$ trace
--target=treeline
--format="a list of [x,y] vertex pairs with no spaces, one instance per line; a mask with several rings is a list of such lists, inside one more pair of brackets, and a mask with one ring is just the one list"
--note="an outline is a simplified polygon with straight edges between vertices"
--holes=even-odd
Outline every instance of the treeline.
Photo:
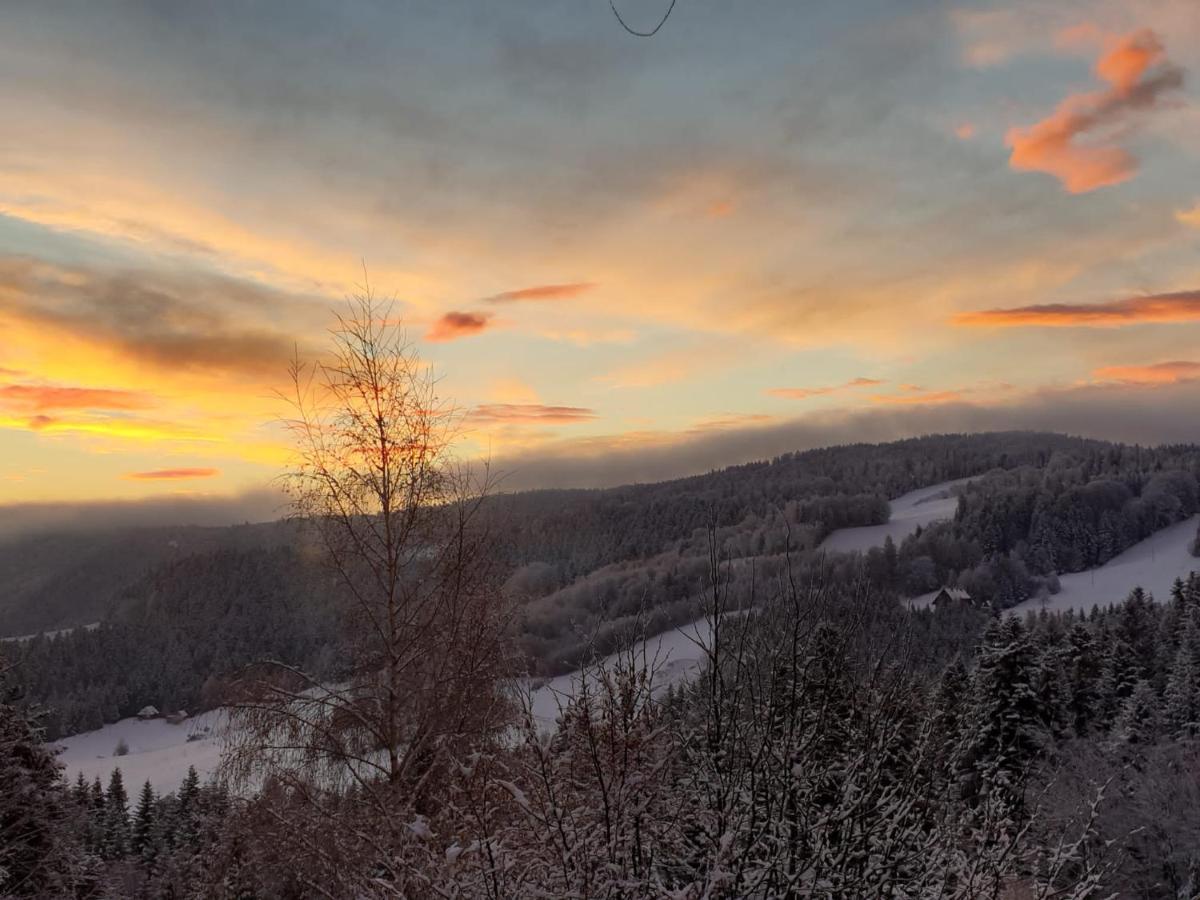
[[294,548],[255,551],[224,550],[186,558],[162,567],[119,595],[120,613],[93,629],[79,629],[53,637],[41,636],[10,646],[14,672],[28,698],[47,709],[44,726],[49,740],[91,729],[131,716],[148,703],[165,712],[205,710],[221,703],[226,678],[264,657],[303,666],[323,677],[333,677],[340,631],[334,612],[335,590],[329,574]]
[[226,789],[217,783],[201,784],[194,768],[189,770],[178,790],[159,796],[147,781],[132,799],[119,769],[114,770],[106,786],[97,779],[89,783],[81,774],[69,788],[51,749],[45,743],[40,712],[21,702],[11,687],[5,687],[0,709],[0,896],[47,898],[178,898],[203,896],[201,885],[216,882],[229,889],[222,896],[239,897],[237,861],[226,859],[230,867],[216,878],[211,868],[211,852],[225,840],[235,807]]

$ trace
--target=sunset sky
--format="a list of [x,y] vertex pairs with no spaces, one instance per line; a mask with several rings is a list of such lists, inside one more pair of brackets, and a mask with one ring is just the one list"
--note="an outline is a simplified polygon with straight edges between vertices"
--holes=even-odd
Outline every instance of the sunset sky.
[[[657,36],[641,40],[621,30],[606,1],[467,3],[434,2],[46,3],[8,5],[0,25],[0,504],[245,493],[269,482],[285,459],[276,400],[293,348],[311,356],[322,346],[333,308],[367,276],[376,292],[396,298],[412,338],[466,414],[465,456],[490,455],[522,486],[655,478],[833,441],[998,427],[1049,428],[1142,442],[1200,439],[1200,13],[1196,0],[732,2],[681,0]],[[632,25],[653,25],[667,3],[618,2]]]

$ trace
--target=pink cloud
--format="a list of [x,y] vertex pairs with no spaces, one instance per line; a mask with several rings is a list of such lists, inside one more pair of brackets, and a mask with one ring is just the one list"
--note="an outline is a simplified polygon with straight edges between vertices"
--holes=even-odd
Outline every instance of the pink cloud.
[[40,413],[56,410],[79,409],[134,410],[149,408],[152,404],[145,396],[128,391],[65,386],[21,384],[11,384],[0,387],[0,406]]
[[552,406],[535,403],[498,403],[478,406],[467,415],[470,420],[479,424],[541,424],[545,425],[574,424],[594,420],[597,416],[594,410],[579,407],[565,406]]
[[506,303],[528,301],[542,301],[566,299],[573,298],[593,289],[596,285],[590,282],[575,282],[558,284],[538,285],[500,293],[485,298],[485,302],[492,303]]
[[1150,385],[1175,384],[1200,379],[1200,362],[1188,361],[1169,361],[1143,365],[1123,365],[1102,367],[1095,370],[1092,375],[1101,380],[1117,382],[1130,385]]
[[435,322],[425,336],[425,340],[432,342],[447,342],[480,333],[489,326],[492,315],[488,313],[467,311],[452,311],[445,314]]
[[800,388],[772,388],[767,391],[767,395],[789,399],[806,399],[817,396],[822,396],[853,389],[858,387],[875,386],[882,384],[880,380],[859,377],[841,384],[827,386]]
[[220,473],[219,469],[213,468],[174,468],[130,473],[123,477],[133,480],[178,480],[217,477]]
[[[1137,158],[1115,143],[1111,131],[1131,114],[1155,107],[1163,94],[1183,86],[1182,70],[1167,60],[1162,42],[1151,30],[1141,29],[1123,37],[1104,39],[1108,47],[1093,66],[1096,76],[1110,85],[1104,90],[1073,94],[1065,98],[1050,116],[1026,128],[1010,128],[1005,141],[1011,150],[1010,165],[1014,170],[1043,172],[1057,177],[1068,192],[1081,193],[1127,181],[1137,172]],[[1065,40],[1073,44],[1094,33],[1083,27],[1071,30]],[[1081,143],[1086,136],[1097,138],[1093,143]]]
[[1200,320],[1200,290],[1194,290],[1133,297],[1091,304],[1045,304],[1003,309],[995,309],[961,313],[952,319],[953,324],[978,327],[1114,327],[1144,323],[1183,322]]

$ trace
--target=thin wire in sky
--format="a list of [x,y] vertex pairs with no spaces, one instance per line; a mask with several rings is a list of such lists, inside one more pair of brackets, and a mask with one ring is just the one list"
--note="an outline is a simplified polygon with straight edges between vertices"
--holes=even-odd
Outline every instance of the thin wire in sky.
[[660,22],[650,31],[644,32],[633,29],[626,23],[617,9],[615,4],[615,0],[610,0],[610,6],[614,14],[618,21],[625,30],[632,35],[639,37],[652,37],[660,30],[670,16],[675,4],[676,0],[672,0]]

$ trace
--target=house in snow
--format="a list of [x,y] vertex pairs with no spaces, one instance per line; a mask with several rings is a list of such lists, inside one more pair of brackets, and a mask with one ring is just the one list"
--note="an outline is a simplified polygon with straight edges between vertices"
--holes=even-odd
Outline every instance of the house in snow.
[[158,718],[160,714],[158,709],[152,705],[147,705],[138,711],[137,716],[139,719],[146,720]]
[[966,590],[959,588],[944,586],[933,596],[932,604],[934,607],[947,606],[958,604],[970,604],[972,600],[971,596]]

